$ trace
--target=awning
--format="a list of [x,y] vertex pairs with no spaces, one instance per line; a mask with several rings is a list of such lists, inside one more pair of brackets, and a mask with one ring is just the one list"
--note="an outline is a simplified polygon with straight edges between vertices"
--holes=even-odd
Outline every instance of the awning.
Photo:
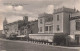
[[26,37],[26,35],[18,35],[20,36],[16,36],[19,37]]
[[69,35],[71,41],[74,42],[75,40],[75,35]]
[[68,35],[70,38],[75,40],[75,35]]

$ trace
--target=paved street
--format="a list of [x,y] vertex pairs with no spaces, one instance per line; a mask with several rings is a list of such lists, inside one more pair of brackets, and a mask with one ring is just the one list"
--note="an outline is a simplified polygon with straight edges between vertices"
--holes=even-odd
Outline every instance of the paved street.
[[[53,46],[48,45],[44,45],[36,44],[24,41],[16,41],[12,40],[14,41],[10,40],[4,40],[6,39],[2,40],[4,39],[0,39],[0,51],[63,51],[60,47],[57,47],[57,48]],[[67,51],[70,49],[65,50],[67,49],[65,47],[64,51]],[[73,49],[72,51],[74,51]]]

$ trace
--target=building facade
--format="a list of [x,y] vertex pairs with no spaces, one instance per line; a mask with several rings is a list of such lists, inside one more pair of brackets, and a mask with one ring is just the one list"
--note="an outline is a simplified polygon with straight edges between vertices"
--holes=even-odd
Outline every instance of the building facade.
[[80,34],[80,12],[78,12],[73,14],[72,13],[70,20],[70,24],[71,22],[70,26],[70,30],[71,32],[69,33],[73,35]]
[[75,40],[79,43],[76,44],[79,44],[80,42],[80,12],[75,12],[77,13],[72,14],[70,20],[70,34],[75,36]]
[[[54,9],[54,13],[53,14],[46,14],[45,12],[44,14],[40,14],[38,18],[38,29],[39,29],[38,34],[40,35],[41,34],[41,36],[36,35],[35,33],[34,35],[30,35],[32,38],[34,37],[35,40],[35,36],[37,39],[39,37],[41,38],[42,37],[42,33],[44,35],[45,34],[44,38],[48,38],[49,35],[52,35],[52,38],[54,37],[54,34],[58,34],[58,35],[61,35],[62,34],[64,35],[65,34],[65,35],[71,35],[72,30],[74,32],[73,30],[75,29],[73,29],[73,24],[75,24],[75,23],[71,23],[71,20],[70,19],[71,19],[71,15],[77,12],[75,9],[67,8],[66,7],[62,7],[62,8]],[[45,37],[47,33],[48,34],[47,37]],[[78,22],[77,24],[79,24]],[[53,40],[53,39],[50,39]],[[73,21],[72,22],[73,22]],[[75,26],[75,25],[74,25]],[[72,33],[73,34],[73,33]],[[37,37],[38,36],[38,37]]]
[[68,34],[69,36],[70,32],[70,15],[76,11],[73,9],[62,7],[63,8],[56,9],[54,10],[53,17],[54,18],[53,21],[53,30],[54,34]]
[[73,13],[75,13],[75,10],[74,9],[62,7],[63,8],[54,9],[54,13],[52,14],[46,14],[46,13],[39,15],[38,20],[38,24],[39,32],[37,33],[47,33],[60,34],[70,34],[70,15]]
[[38,33],[45,33],[50,34],[48,33],[53,33],[53,15],[51,14],[43,13],[45,14],[40,14],[38,18],[38,29],[39,29]]

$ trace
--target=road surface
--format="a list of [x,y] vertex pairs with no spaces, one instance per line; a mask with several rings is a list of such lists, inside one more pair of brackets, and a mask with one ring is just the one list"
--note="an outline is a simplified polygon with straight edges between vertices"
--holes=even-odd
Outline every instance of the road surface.
[[[59,47],[57,47],[57,48],[53,46],[40,44],[36,44],[24,41],[18,41],[12,40],[14,41],[10,40],[0,39],[0,51],[62,51],[64,50]],[[68,49],[66,50],[65,48],[64,51],[68,51],[70,50]],[[71,50],[69,51],[74,51],[75,50]]]

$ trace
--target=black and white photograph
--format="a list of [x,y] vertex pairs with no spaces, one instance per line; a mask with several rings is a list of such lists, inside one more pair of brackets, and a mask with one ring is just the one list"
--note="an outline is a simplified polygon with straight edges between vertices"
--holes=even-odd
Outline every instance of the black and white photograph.
[[80,51],[80,0],[0,0],[0,51]]

